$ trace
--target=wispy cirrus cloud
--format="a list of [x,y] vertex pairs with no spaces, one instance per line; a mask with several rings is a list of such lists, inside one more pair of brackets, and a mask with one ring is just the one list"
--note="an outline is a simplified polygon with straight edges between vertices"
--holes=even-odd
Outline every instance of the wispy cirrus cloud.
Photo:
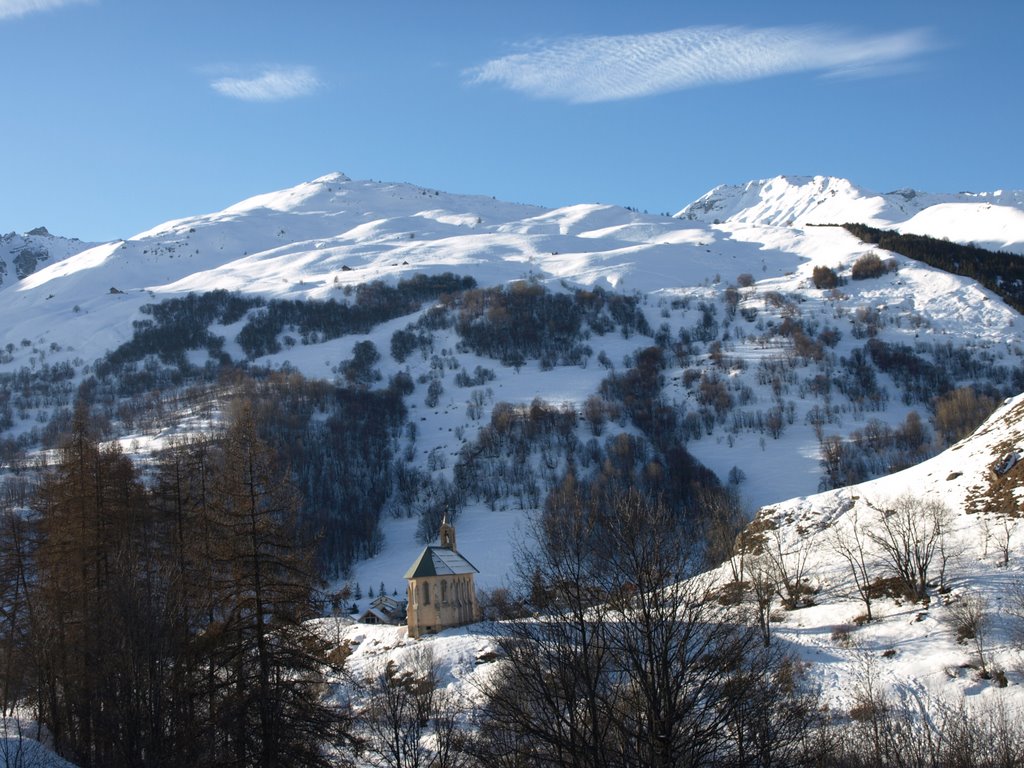
[[19,17],[33,13],[57,9],[67,5],[86,3],[92,0],[0,0],[0,20]]
[[233,98],[248,101],[280,101],[309,95],[322,86],[313,68],[306,66],[272,66],[263,68],[258,72],[249,77],[230,76],[220,77],[211,81],[210,86],[220,94]]
[[465,73],[472,83],[494,83],[534,97],[581,103],[611,101],[715,84],[747,81],[796,72],[816,72],[834,76],[875,76],[934,47],[930,35],[922,29],[883,35],[857,35],[823,26],[751,28],[739,27],[693,27],[652,34],[571,38],[532,46],[531,50],[491,60]]

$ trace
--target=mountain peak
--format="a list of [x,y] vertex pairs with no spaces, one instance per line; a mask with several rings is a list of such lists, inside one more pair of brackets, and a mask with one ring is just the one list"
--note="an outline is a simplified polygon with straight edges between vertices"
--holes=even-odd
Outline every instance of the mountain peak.
[[[845,202],[870,198],[871,193],[864,192],[845,178],[819,175],[815,176],[780,175],[767,179],[753,180],[737,185],[724,184],[717,186],[676,214],[677,218],[716,223],[731,221],[737,223],[777,226],[791,226],[806,222],[809,214],[827,201],[837,198]],[[854,219],[860,221],[863,217]]]
[[341,172],[335,171],[316,178],[311,183],[325,184],[334,183],[343,183],[351,181],[350,177]]

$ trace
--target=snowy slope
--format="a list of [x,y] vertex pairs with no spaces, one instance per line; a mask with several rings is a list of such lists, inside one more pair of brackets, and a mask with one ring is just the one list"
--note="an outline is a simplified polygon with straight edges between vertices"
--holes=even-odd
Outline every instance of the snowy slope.
[[[849,708],[849,697],[868,661],[876,666],[885,685],[902,698],[954,704],[962,697],[987,699],[1005,694],[993,682],[979,677],[977,653],[972,643],[958,643],[950,606],[970,595],[980,595],[988,605],[987,659],[989,671],[1002,670],[1009,680],[1007,695],[1024,704],[1024,676],[1019,665],[1019,634],[1024,628],[1024,616],[1014,617],[1013,590],[1024,585],[1024,463],[1007,462],[1007,457],[1024,457],[1024,395],[1006,401],[975,434],[932,459],[904,471],[856,486],[791,500],[762,509],[753,525],[777,532],[785,554],[807,553],[808,582],[818,588],[814,606],[780,614],[776,634],[806,661],[836,704]],[[932,601],[926,606],[885,597],[872,606],[877,621],[857,626],[853,620],[864,612],[848,568],[830,544],[837,530],[849,532],[855,521],[867,531],[880,531],[879,517],[892,501],[903,494],[944,503],[952,512],[946,536],[948,594],[931,589]],[[877,546],[867,542],[872,577],[889,576]],[[1002,567],[1002,549],[1009,543],[1009,566]],[[938,583],[938,556],[930,572]],[[729,567],[722,567],[720,578],[729,580]]]
[[[867,674],[898,704],[933,713],[954,708],[965,698],[970,706],[1008,700],[1014,708],[1024,706],[1024,678],[1014,633],[1024,630],[1024,616],[1011,616],[1012,585],[1024,586],[1024,394],[1008,401],[974,434],[928,462],[889,477],[830,492],[793,499],[762,509],[753,525],[779,537],[782,552],[789,558],[806,557],[805,582],[815,590],[812,606],[785,612],[777,603],[773,615],[774,642],[803,662],[809,680],[820,686],[826,705],[834,712],[848,713]],[[950,556],[946,577],[950,590],[944,594],[933,588],[929,605],[881,597],[873,603],[874,622],[858,623],[864,611],[847,568],[830,543],[837,530],[848,530],[854,519],[868,530],[878,530],[878,519],[889,502],[904,493],[943,502],[953,511],[945,544]],[[370,626],[324,619],[324,631],[340,643],[346,639],[354,649],[346,668],[358,678],[370,674],[389,659],[404,667],[425,652],[439,662],[442,685],[455,695],[472,702],[479,694],[478,680],[489,673],[488,665],[479,663],[495,650],[488,624],[478,624],[411,641],[403,628]],[[974,644],[958,642],[951,607],[969,595],[981,595],[989,605],[987,664],[993,678],[981,677]],[[868,563],[874,578],[888,576],[876,549],[869,544]],[[1009,535],[1010,556],[1008,567],[1001,566],[1000,535]],[[994,472],[1014,450],[1022,460],[1002,475]],[[712,575],[724,584],[733,578],[728,563]],[[985,498],[1007,500],[1011,507],[993,506]],[[1007,688],[997,686],[998,672],[1006,674]],[[470,552],[460,531],[460,552]],[[1000,534],[1005,520],[1010,534]]]
[[865,191],[843,178],[827,177],[779,176],[771,179],[752,181],[742,185],[719,185],[676,214],[680,219],[716,223],[802,227],[813,224],[839,224],[851,222],[978,245],[986,248],[1024,253],[1024,190],[987,193],[930,194],[912,190],[902,190],[881,194]]
[[52,235],[42,226],[24,234],[10,233],[0,236],[0,287],[22,279],[48,264],[59,261],[89,248],[94,244]]
[[981,247],[1018,253],[1024,252],[1024,210],[1017,206],[987,202],[960,202],[956,203],[939,203],[926,208],[905,221],[897,223],[895,228],[902,233],[922,235],[966,243],[970,242]]

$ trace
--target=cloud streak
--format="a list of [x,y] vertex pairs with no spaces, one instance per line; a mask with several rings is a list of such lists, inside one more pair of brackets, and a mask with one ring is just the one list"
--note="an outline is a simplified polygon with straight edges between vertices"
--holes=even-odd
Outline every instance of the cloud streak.
[[803,26],[754,29],[739,27],[693,27],[652,34],[574,38],[552,42],[529,51],[492,60],[466,73],[472,84],[494,83],[533,97],[583,103],[619,100],[715,84],[740,82],[799,72],[816,72],[833,76],[876,76],[934,47],[927,32],[918,29],[885,35],[857,36],[827,27]]
[[0,0],[0,20],[19,17],[33,13],[57,9],[67,5],[85,3],[91,0]]
[[305,66],[287,67],[267,67],[253,77],[223,77],[213,80],[209,85],[217,92],[225,96],[245,101],[268,102],[285,100],[309,95],[322,86],[313,69]]

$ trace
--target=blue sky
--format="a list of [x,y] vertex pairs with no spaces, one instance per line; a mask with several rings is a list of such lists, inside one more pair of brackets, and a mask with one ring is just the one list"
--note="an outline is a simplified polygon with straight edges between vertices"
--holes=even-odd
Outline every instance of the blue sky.
[[125,237],[171,218],[220,209],[252,194],[285,187],[337,170],[356,178],[405,181],[433,188],[553,206],[584,202],[616,203],[656,212],[675,211],[715,185],[786,173],[839,175],[876,192],[907,186],[934,192],[1024,187],[1021,131],[1024,115],[1019,55],[1024,6],[1019,0],[862,2],[556,2],[461,2],[309,0],[0,0],[0,233],[45,225],[54,233],[94,240]]

